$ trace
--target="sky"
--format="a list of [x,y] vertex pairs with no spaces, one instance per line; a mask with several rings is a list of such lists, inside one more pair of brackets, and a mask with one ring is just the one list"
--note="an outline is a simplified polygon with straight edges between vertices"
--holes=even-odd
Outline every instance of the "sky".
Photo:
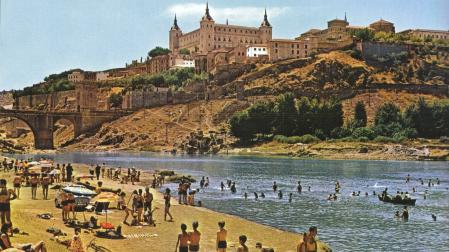
[[[50,74],[76,68],[93,71],[98,71],[118,67],[124,67],[126,63],[146,56],[148,51],[156,46],[168,47],[168,32],[173,22],[174,13],[177,13],[179,27],[185,32],[198,28],[200,19],[204,12],[206,2],[193,0],[181,1],[167,0],[163,1],[151,0],[0,0],[0,90],[19,89],[41,81]],[[398,32],[410,28],[420,28],[449,30],[449,0],[260,0],[209,0],[210,12],[217,23],[225,23],[227,18],[230,24],[253,26],[259,26],[263,18],[263,10],[267,8],[268,18],[273,28],[273,38],[293,38],[312,28],[326,28],[326,22],[337,17],[343,19],[346,11],[350,25],[365,26],[381,18],[393,22]]]

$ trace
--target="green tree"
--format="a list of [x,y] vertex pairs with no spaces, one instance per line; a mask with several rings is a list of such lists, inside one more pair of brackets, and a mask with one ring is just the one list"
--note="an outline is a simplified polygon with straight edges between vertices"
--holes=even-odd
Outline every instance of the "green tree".
[[275,124],[276,133],[281,135],[290,136],[294,133],[296,126],[297,116],[297,112],[295,104],[295,96],[291,93],[284,93],[286,94],[279,95],[276,100],[275,112],[277,113],[277,119],[274,124]]
[[235,114],[231,117],[229,121],[230,131],[231,135],[232,135],[238,138],[243,142],[247,143],[248,142],[252,139],[253,135],[253,134],[252,130],[248,127],[247,128],[249,119],[247,111],[243,111]]
[[111,105],[111,107],[116,108],[120,108],[122,106],[123,98],[120,94],[114,93],[112,93],[109,97],[109,101]]
[[358,101],[356,104],[354,114],[354,120],[357,128],[358,127],[366,127],[367,123],[367,115],[365,105],[363,101]]
[[183,49],[180,49],[179,53],[183,55],[190,55],[190,53],[189,49],[185,48],[181,48]]
[[275,118],[274,107],[274,102],[258,102],[251,107],[247,110],[249,122],[248,128],[252,129],[252,133],[268,134],[272,133],[273,122]]
[[311,114],[311,105],[309,99],[306,97],[302,97],[301,99],[297,101],[297,114],[298,114],[296,130],[296,134],[301,135],[312,133],[311,126],[312,119]]
[[158,46],[149,51],[148,56],[152,58],[158,56],[162,55],[166,55],[170,53],[171,51],[169,49]]
[[363,29],[358,29],[351,32],[353,36],[354,36],[358,39],[364,41],[372,41],[374,38],[374,33],[371,29],[365,28]]

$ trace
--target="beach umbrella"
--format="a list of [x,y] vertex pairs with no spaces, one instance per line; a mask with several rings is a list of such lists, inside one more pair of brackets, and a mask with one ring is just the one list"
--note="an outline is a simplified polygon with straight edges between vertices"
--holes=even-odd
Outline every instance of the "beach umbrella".
[[91,201],[91,203],[100,202],[108,202],[110,203],[117,202],[118,198],[118,197],[115,193],[109,192],[101,192],[101,193],[94,197]]
[[77,186],[67,186],[69,187],[64,187],[62,190],[68,193],[73,193],[75,195],[85,195],[92,196],[97,194],[93,191],[83,187]]

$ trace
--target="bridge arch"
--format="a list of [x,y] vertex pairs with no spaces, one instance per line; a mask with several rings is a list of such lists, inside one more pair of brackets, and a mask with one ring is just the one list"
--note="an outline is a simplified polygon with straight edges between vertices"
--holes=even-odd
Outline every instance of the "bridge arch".
[[[32,139],[29,139],[27,135],[26,141],[27,140],[33,140],[28,143],[23,145],[33,147],[37,146],[36,145],[36,133],[33,128],[29,123],[27,120],[25,120],[19,116],[0,116],[0,118],[8,119],[9,118],[10,120],[3,123],[4,126],[6,126],[6,133],[10,135],[11,138],[18,138],[24,134],[28,133],[28,128],[31,135]],[[24,124],[26,128],[23,127]]]

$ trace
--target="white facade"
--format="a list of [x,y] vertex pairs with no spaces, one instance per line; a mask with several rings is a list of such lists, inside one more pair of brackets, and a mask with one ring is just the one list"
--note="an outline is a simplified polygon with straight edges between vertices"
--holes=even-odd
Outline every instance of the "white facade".
[[70,74],[68,74],[68,80],[74,83],[83,81],[85,78],[84,73],[82,73],[79,71],[75,71]]
[[268,55],[268,51],[267,47],[261,46],[250,46],[252,47],[247,47],[246,54],[247,57],[256,57]]
[[194,68],[195,66],[195,61],[193,60],[181,59],[177,59],[176,58],[174,67],[181,68]]

